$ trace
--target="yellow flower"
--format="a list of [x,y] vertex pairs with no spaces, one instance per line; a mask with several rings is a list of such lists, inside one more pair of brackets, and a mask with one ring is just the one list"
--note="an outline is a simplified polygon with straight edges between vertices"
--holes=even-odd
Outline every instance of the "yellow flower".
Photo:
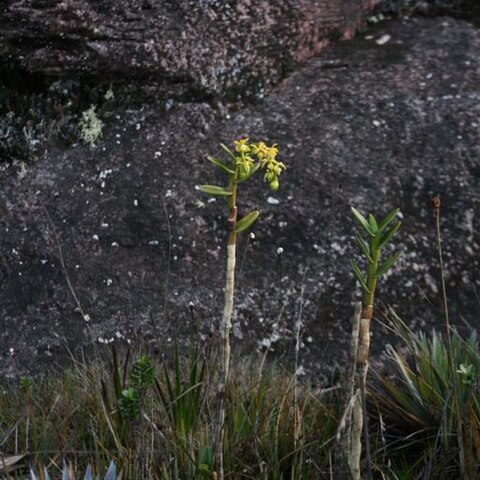
[[273,145],[267,149],[268,153],[267,152],[267,156],[273,160],[275,159],[278,152],[277,144],[275,144]]
[[285,167],[284,163],[278,161],[270,158],[265,160],[262,163],[262,167],[278,176],[282,173],[282,170],[286,170],[286,165]]
[[237,157],[236,160],[236,164],[238,168],[239,178],[240,179],[247,177],[250,173],[254,165],[254,161],[253,160],[250,156],[246,155],[242,155],[241,157]]
[[257,142],[259,143],[255,143],[251,144],[252,152],[254,154],[261,160],[267,157],[268,155],[268,148],[264,142]]
[[242,154],[251,152],[250,151],[250,146],[248,143],[249,138],[244,138],[246,139],[240,139],[236,141],[234,141],[235,149],[237,152]]
[[269,185],[270,188],[275,191],[279,188],[279,182],[278,178],[282,172],[282,170],[286,170],[286,166],[281,162],[276,160],[275,157],[279,151],[274,144],[272,147],[268,147],[268,156],[261,160],[261,167],[266,170],[265,176],[265,180]]
[[238,154],[235,158],[235,165],[239,181],[247,179],[259,168],[265,170],[264,178],[272,190],[277,190],[279,187],[279,177],[286,168],[284,164],[276,159],[278,152],[277,144],[268,147],[263,141],[249,143],[249,138],[244,138],[234,141],[235,150]]

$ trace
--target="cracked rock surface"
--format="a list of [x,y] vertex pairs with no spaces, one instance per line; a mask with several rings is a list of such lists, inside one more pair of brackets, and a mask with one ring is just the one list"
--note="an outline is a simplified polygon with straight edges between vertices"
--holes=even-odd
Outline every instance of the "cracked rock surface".
[[277,82],[296,64],[314,55],[332,38],[351,37],[363,22],[366,12],[374,5],[371,0],[342,0],[328,1],[306,0],[177,0],[173,1],[127,0],[6,0],[0,8],[0,64],[15,66],[26,73],[65,78],[94,78],[98,82],[116,82],[121,79],[156,80],[160,91],[178,94],[188,92],[197,96],[229,96],[234,99],[237,94],[249,96],[261,95],[268,86]]
[[[470,23],[446,17],[404,19],[383,23],[352,40],[337,43],[305,64],[258,103],[238,110],[218,109],[207,103],[175,103],[167,111],[161,102],[119,111],[105,120],[104,135],[94,148],[78,144],[67,149],[50,146],[20,180],[10,169],[1,173],[0,238],[0,364],[4,376],[41,369],[64,358],[66,344],[74,351],[91,340],[123,342],[128,338],[158,339],[165,354],[174,338],[215,337],[222,309],[225,260],[225,204],[221,199],[211,202],[194,189],[197,183],[219,183],[222,179],[204,158],[206,153],[221,155],[217,144],[245,136],[277,143],[287,168],[279,192],[270,193],[260,178],[242,187],[239,199],[240,214],[256,206],[262,211],[252,239],[243,234],[240,242],[234,330],[237,352],[269,349],[291,368],[296,322],[301,321],[303,344],[300,354],[302,368],[323,378],[329,375],[336,362],[343,363],[349,340],[350,316],[359,293],[349,269],[348,258],[358,255],[349,205],[381,214],[400,206],[404,223],[392,247],[402,252],[400,262],[380,285],[373,331],[373,349],[378,359],[390,337],[381,324],[388,304],[413,328],[441,327],[444,322],[430,197],[439,194],[443,202],[441,224],[450,314],[460,329],[479,327],[480,101],[480,31]],[[64,272],[84,310],[91,318],[87,324],[79,313]]]

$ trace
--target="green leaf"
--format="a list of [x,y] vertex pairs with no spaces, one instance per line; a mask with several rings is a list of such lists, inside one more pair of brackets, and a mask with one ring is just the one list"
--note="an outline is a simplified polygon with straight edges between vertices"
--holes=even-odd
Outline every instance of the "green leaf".
[[376,273],[376,277],[378,278],[379,277],[389,270],[394,264],[396,262],[400,255],[400,253],[395,253],[397,254],[392,255],[386,259],[378,269]]
[[256,221],[258,217],[260,212],[258,210],[254,210],[246,215],[236,223],[236,233],[239,233],[247,229]]
[[401,224],[401,222],[396,223],[391,229],[384,233],[380,239],[378,246],[378,248],[381,248],[387,244],[392,238],[399,228]]
[[386,215],[380,222],[378,226],[379,232],[382,233],[385,229],[395,218],[398,214],[400,210],[396,208]]
[[368,261],[368,262],[373,263],[373,261],[371,257],[370,250],[368,243],[357,233],[355,233],[355,238],[362,252]]
[[134,364],[131,369],[130,375],[130,379],[134,387],[140,389],[146,388],[152,386],[154,382],[155,375],[151,360],[147,355],[142,355]]
[[122,392],[123,386],[121,378],[121,371],[117,353],[115,345],[112,345],[112,379],[115,395],[118,399],[120,397]]
[[252,167],[248,175],[240,179],[238,179],[236,183],[238,184],[243,182],[247,180],[260,168],[260,164],[255,164],[253,168]]
[[374,233],[372,232],[369,224],[365,218],[356,208],[352,207],[351,208],[352,212],[356,219],[371,236],[374,236]]
[[232,195],[232,192],[226,188],[212,185],[200,185],[197,189],[205,193],[216,196],[223,196],[227,197]]
[[140,411],[140,400],[138,392],[135,388],[131,387],[123,390],[120,397],[118,401],[121,413],[126,419],[132,421],[138,418]]
[[222,162],[214,157],[209,155],[207,155],[207,159],[216,166],[228,174],[234,174],[235,172]]
[[198,471],[201,477],[204,478],[210,479],[212,474],[211,473],[209,466],[207,464],[201,463],[198,467]]
[[369,214],[368,217],[368,222],[372,233],[376,235],[378,232],[379,228],[377,222],[375,218],[372,214]]
[[370,293],[370,291],[367,285],[366,280],[362,273],[361,273],[360,269],[357,264],[352,258],[350,262],[351,267],[353,272],[356,279],[359,283],[364,291],[368,293]]
[[236,157],[234,153],[225,145],[222,143],[220,143],[220,146],[227,154],[228,155],[234,160],[236,159]]

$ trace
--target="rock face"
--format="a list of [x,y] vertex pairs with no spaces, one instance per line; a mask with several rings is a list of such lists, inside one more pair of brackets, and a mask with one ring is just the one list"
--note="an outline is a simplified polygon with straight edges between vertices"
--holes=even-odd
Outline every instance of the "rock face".
[[351,37],[373,4],[373,0],[236,0],[232,1],[206,0],[179,0],[169,1],[145,0],[6,0],[0,8],[0,60],[9,67],[14,66],[27,73],[57,78],[95,77],[97,81],[110,82],[128,79],[152,79],[162,84],[165,89],[181,93],[228,96],[235,98],[237,94],[256,96],[263,94],[265,88],[281,79],[294,65],[316,54],[332,38]]
[[476,0],[381,0],[377,9],[389,15],[398,15],[404,13],[414,13],[426,15],[451,15],[457,17],[470,19],[474,18],[478,25],[480,17],[480,3]]
[[[373,340],[374,352],[380,353],[389,337],[379,324],[385,305],[392,305],[413,328],[442,326],[441,294],[430,198],[439,193],[442,197],[442,235],[451,319],[478,328],[480,173],[480,57],[480,31],[469,23],[449,18],[425,19],[413,18],[380,24],[357,39],[338,43],[317,56],[280,84],[258,104],[236,110],[217,109],[207,102],[175,102],[167,107],[160,101],[135,108],[120,108],[104,121],[103,137],[95,146],[51,147],[19,177],[7,169],[0,178],[0,364],[5,375],[42,367],[48,360],[61,358],[67,343],[72,349],[95,340],[141,337],[161,343],[161,353],[168,353],[171,339],[215,332],[221,315],[225,261],[226,211],[224,201],[211,202],[194,189],[196,184],[223,180],[205,160],[205,153],[219,154],[218,142],[230,143],[241,135],[277,143],[287,168],[280,191],[272,195],[261,181],[245,185],[239,196],[240,214],[256,206],[262,211],[253,242],[245,234],[240,241],[234,331],[238,348],[270,347],[288,360],[297,321],[301,323],[304,347],[299,355],[306,370],[325,372],[346,354],[352,304],[360,295],[349,269],[348,258],[357,256],[349,205],[383,214],[395,206],[403,211],[403,225],[393,247],[402,252],[401,260],[379,289]],[[72,291],[91,320],[82,319]]]

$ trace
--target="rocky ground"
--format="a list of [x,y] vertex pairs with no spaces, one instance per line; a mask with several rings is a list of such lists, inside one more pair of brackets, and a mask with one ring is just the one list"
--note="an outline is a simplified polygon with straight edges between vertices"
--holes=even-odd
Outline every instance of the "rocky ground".
[[[78,143],[68,147],[49,145],[37,160],[22,168],[6,167],[1,175],[0,256],[0,362],[3,375],[43,371],[45,366],[65,359],[66,346],[77,352],[82,345],[140,338],[159,343],[161,352],[167,354],[174,339],[215,336],[222,307],[222,286],[225,258],[225,204],[219,200],[211,202],[194,189],[196,184],[221,180],[204,158],[206,153],[219,153],[218,142],[230,143],[242,135],[277,143],[287,168],[280,191],[272,194],[260,180],[242,188],[239,203],[241,209],[259,208],[262,213],[251,241],[246,234],[240,243],[234,331],[238,352],[268,349],[290,367],[296,323],[300,318],[303,336],[302,367],[325,378],[345,358],[351,313],[359,291],[349,270],[348,258],[358,255],[353,239],[354,226],[348,206],[383,214],[395,206],[402,209],[403,225],[393,247],[402,252],[401,260],[380,288],[373,340],[374,353],[381,354],[389,336],[380,323],[389,304],[415,329],[442,325],[440,285],[430,198],[438,194],[442,197],[442,233],[451,317],[463,328],[479,328],[479,258],[480,158],[480,30],[470,22],[447,17],[427,18],[411,17],[380,23],[352,40],[337,43],[302,66],[256,103],[239,108],[219,102],[164,99],[126,108],[119,105],[103,116],[103,136],[93,147]],[[86,323],[78,307],[91,318]]]

